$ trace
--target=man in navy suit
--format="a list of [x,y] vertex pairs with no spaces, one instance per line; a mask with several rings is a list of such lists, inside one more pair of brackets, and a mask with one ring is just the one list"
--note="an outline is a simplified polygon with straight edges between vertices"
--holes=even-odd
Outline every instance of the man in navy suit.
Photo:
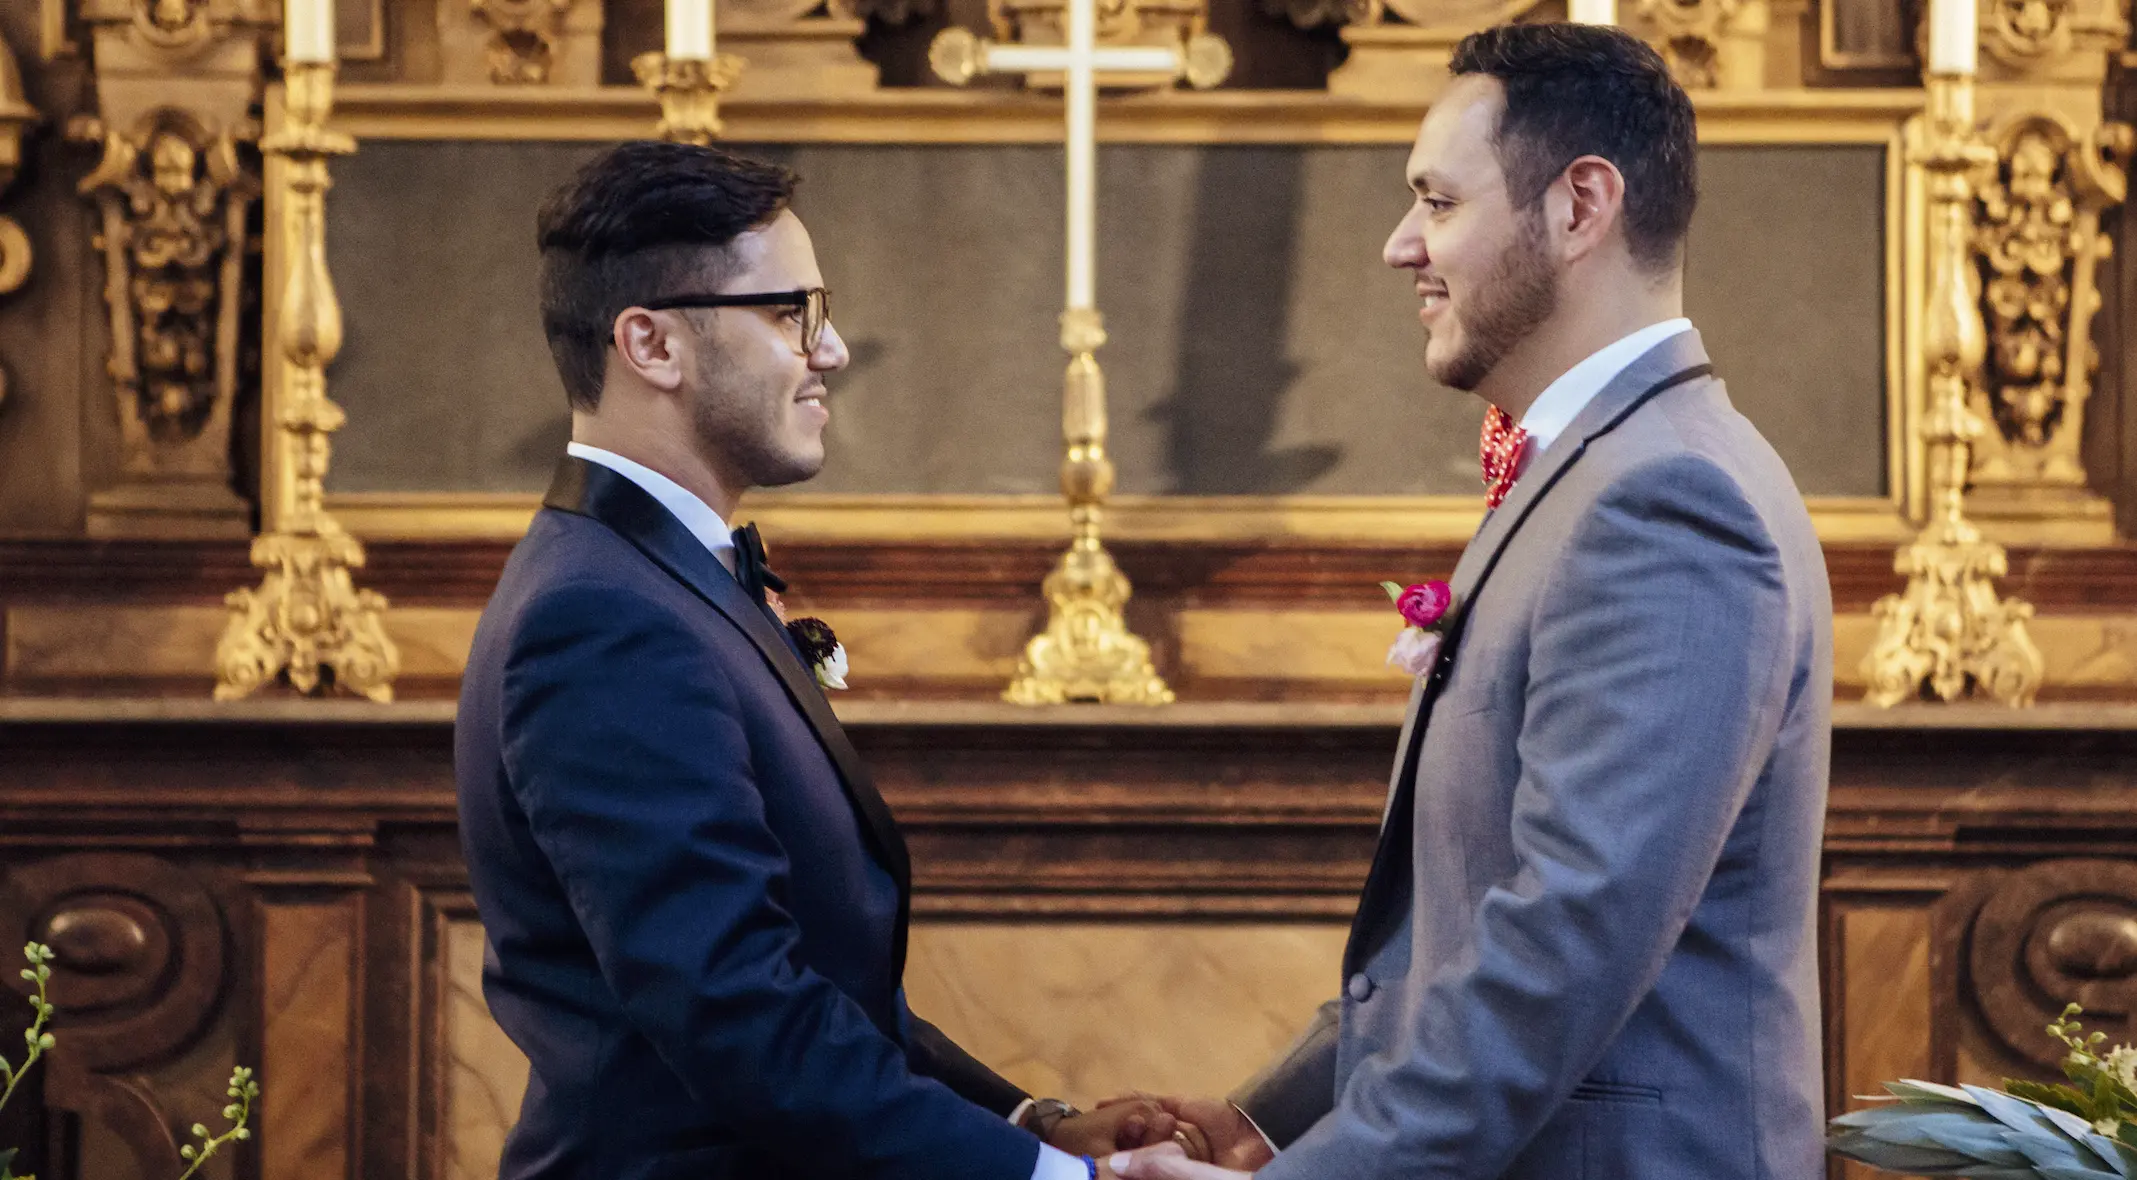
[[795,178],[786,170],[705,148],[632,142],[598,157],[544,206],[539,219],[543,324],[572,407],[573,442],[485,612],[466,668],[455,739],[461,827],[473,890],[489,939],[484,988],[495,1019],[531,1061],[529,1089],[502,1158],[501,1180],[692,1180],[869,1177],[951,1180],[1087,1180],[1100,1172],[1089,1156],[1171,1134],[1170,1117],[1151,1105],[1080,1115],[1049,1099],[1036,1103],[907,1010],[901,985],[911,895],[907,851],[865,768],[765,597],[761,545],[725,527],[745,489],[808,480],[824,464],[825,375],[847,365],[807,231],[787,206]]

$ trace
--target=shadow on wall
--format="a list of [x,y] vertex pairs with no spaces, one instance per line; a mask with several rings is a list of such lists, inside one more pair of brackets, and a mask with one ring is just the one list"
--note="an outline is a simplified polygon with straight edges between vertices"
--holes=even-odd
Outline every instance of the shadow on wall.
[[1173,394],[1150,411],[1150,417],[1164,425],[1174,491],[1202,494],[1280,494],[1300,491],[1338,465],[1342,449],[1328,444],[1271,449],[1285,395],[1300,372],[1287,350],[1292,268],[1296,265],[1296,219],[1300,216],[1303,157],[1298,151],[1260,148],[1211,148],[1200,157]]

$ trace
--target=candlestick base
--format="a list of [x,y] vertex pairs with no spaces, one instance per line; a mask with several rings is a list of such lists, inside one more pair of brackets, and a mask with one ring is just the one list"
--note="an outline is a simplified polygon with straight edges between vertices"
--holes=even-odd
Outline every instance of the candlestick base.
[[656,92],[663,115],[656,127],[656,136],[667,141],[710,146],[725,129],[718,110],[721,95],[730,88],[747,63],[742,58],[724,53],[710,60],[672,59],[659,52],[638,55],[631,64],[640,83]]
[[384,632],[385,597],[374,591],[355,589],[350,570],[363,564],[363,550],[352,536],[336,533],[262,535],[253,543],[252,564],[266,571],[260,588],[234,590],[225,599],[233,614],[217,648],[216,700],[240,699],[282,676],[300,693],[313,694],[330,685],[383,703],[391,700],[399,662],[397,649]]
[[1061,317],[1061,344],[1072,356],[1065,375],[1064,408],[1065,457],[1061,469],[1061,485],[1069,504],[1073,535],[1072,545],[1041,586],[1050,608],[1047,627],[1028,642],[1018,675],[1002,696],[1012,703],[1034,705],[1076,702],[1151,705],[1172,704],[1175,696],[1155,671],[1147,644],[1128,630],[1123,611],[1132,587],[1100,542],[1100,526],[1104,503],[1112,488],[1115,470],[1105,450],[1107,422],[1103,376],[1094,355],[1106,340],[1101,314],[1092,308],[1072,308]]

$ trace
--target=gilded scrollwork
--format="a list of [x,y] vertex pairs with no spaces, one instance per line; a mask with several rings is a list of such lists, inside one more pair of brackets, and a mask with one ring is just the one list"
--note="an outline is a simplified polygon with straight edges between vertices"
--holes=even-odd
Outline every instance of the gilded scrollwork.
[[[0,191],[5,191],[12,183],[21,163],[24,137],[29,127],[37,121],[39,113],[27,103],[18,66],[11,51],[4,42],[0,42]],[[20,224],[10,217],[0,216],[0,296],[21,289],[31,272],[33,256],[30,240]],[[0,405],[4,405],[8,391],[5,373],[0,370]]]
[[1656,47],[1681,85],[1689,89],[1756,89],[1764,83],[1765,42],[1771,18],[1767,0],[1637,0],[1633,7],[1636,29]]
[[251,128],[212,130],[185,111],[164,108],[125,130],[84,123],[78,133],[101,142],[103,157],[79,188],[97,203],[101,217],[94,243],[104,256],[112,343],[108,367],[118,397],[124,462],[129,472],[148,473],[162,469],[163,452],[227,428],[238,377],[242,268],[249,243],[245,222],[258,186],[240,151]]
[[2099,304],[2096,267],[2109,254],[2110,240],[2099,228],[2100,213],[2122,201],[2132,133],[2127,125],[2106,124],[2079,135],[2055,117],[2037,116],[2015,120],[2000,138],[1996,168],[1978,185],[1975,251],[1981,270],[1982,306],[1990,340],[1984,386],[1976,407],[1994,426],[1975,453],[1973,477],[1978,484],[2082,487],[2086,481],[2078,450],[2085,408],[2099,360],[2090,329]]
[[562,22],[573,6],[573,0],[470,0],[470,12],[491,29],[486,46],[490,81],[502,85],[548,83],[551,73]]

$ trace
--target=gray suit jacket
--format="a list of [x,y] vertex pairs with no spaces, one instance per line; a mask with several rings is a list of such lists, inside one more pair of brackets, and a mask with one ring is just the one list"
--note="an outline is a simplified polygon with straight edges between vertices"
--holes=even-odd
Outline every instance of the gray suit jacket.
[[1413,698],[1380,847],[1346,950],[1344,992],[1286,1055],[1233,1097],[1284,1148],[1262,1180],[1756,1180],[1809,1180],[1822,1174],[1822,1093],[1814,914],[1830,746],[1831,608],[1821,548],[1788,470],[1710,375],[1696,332],[1661,342],[1609,384],[1530,468],[1472,541],[1453,577],[1460,627]]

